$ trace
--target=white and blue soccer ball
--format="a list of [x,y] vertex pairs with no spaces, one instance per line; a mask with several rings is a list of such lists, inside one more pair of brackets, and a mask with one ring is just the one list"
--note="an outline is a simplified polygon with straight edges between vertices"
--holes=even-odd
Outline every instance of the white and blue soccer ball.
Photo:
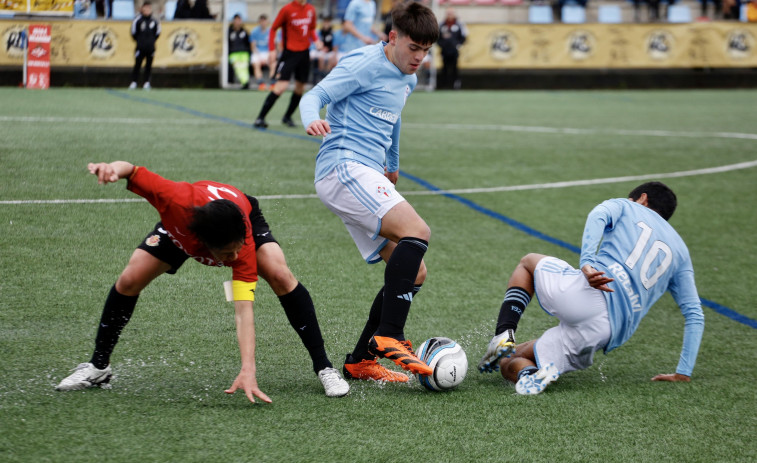
[[461,346],[451,339],[444,337],[433,337],[423,342],[416,352],[418,358],[424,362],[433,370],[433,374],[429,376],[416,375],[419,381],[426,389],[433,391],[443,391],[452,389],[459,385],[465,378],[468,367],[467,357]]

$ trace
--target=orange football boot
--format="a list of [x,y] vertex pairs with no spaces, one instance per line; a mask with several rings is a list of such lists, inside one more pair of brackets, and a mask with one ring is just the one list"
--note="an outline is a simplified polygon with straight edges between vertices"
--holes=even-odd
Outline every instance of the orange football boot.
[[359,362],[348,362],[353,359],[349,354],[343,368],[344,377],[348,379],[371,380],[386,382],[408,382],[409,378],[405,374],[392,371],[377,363],[375,359],[368,360],[364,359]]
[[422,361],[418,359],[412,349],[412,345],[410,341],[400,341],[393,338],[381,336],[373,336],[369,341],[368,347],[371,354],[391,360],[405,370],[407,370],[414,374],[419,374],[427,377],[433,373],[432,369]]

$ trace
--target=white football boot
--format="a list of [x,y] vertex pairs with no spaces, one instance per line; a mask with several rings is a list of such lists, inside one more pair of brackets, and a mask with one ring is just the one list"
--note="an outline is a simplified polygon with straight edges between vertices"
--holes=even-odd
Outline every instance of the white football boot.
[[325,390],[326,396],[331,397],[341,397],[346,395],[349,393],[350,387],[348,383],[342,377],[338,370],[334,368],[327,367],[318,372],[318,377],[322,384]]
[[515,388],[517,393],[523,395],[533,395],[541,393],[549,384],[559,378],[559,373],[554,363],[550,363],[534,373],[522,376],[516,383]]
[[109,382],[112,376],[112,371],[110,365],[103,369],[96,369],[92,363],[82,363],[77,366],[72,374],[65,378],[56,386],[56,390],[61,391],[69,391],[80,390],[92,387],[96,387]]
[[136,89],[137,87],[137,82],[131,82],[131,83],[128,88],[131,90]]
[[487,349],[478,366],[479,371],[483,373],[497,371],[499,368],[499,361],[504,357],[510,357],[515,351],[516,346],[514,336],[514,332],[511,328],[497,335],[494,336],[489,343]]

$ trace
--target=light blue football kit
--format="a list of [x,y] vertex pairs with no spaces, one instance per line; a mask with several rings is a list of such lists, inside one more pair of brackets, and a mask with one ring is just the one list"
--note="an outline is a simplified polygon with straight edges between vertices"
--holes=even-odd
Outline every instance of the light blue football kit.
[[268,51],[268,45],[270,28],[264,30],[260,25],[259,25],[250,32],[249,37],[251,43],[254,43],[257,51],[262,53]]
[[319,110],[328,104],[326,119],[332,132],[324,138],[316,159],[315,182],[319,181],[341,163],[354,160],[383,174],[385,165],[388,172],[396,172],[399,168],[399,145],[401,122],[400,114],[410,94],[416,86],[417,78],[414,74],[404,74],[385,56],[384,49],[387,43],[381,43],[361,48],[343,58],[324,80],[304,95],[300,104],[300,111],[303,127],[308,127],[310,123],[320,119]]
[[326,119],[332,132],[325,136],[316,157],[315,176],[316,191],[325,205],[342,219],[366,262],[375,263],[381,260],[379,253],[389,240],[379,235],[384,214],[404,200],[384,174],[399,171],[399,145],[401,122],[400,114],[408,97],[417,83],[417,76],[404,74],[387,57],[384,50],[386,42],[357,49],[341,59],[336,67],[315,87],[303,96],[299,107],[303,126],[308,127],[313,121],[320,120],[319,110],[328,105]]
[[[350,20],[360,34],[370,37],[375,37],[371,30],[376,16],[376,4],[374,1],[358,0],[352,0],[349,4],[345,12],[344,18],[345,22]],[[340,52],[347,53],[351,51],[362,47],[366,45],[363,41],[351,34],[345,32],[343,38],[340,48]]]
[[673,227],[655,211],[628,199],[618,199],[606,200],[593,209],[588,216],[584,230],[579,268],[588,264],[615,280],[608,285],[615,292],[602,292],[606,300],[612,335],[604,351],[610,351],[622,345],[631,337],[650,308],[665,292],[669,290],[685,319],[683,346],[676,372],[690,377],[694,367],[704,328],[704,317],[695,284],[693,267],[687,247]]

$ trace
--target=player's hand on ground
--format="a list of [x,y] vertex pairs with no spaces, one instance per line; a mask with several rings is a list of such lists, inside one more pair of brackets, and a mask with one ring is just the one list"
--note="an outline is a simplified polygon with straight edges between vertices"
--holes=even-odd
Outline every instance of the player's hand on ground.
[[240,372],[240,373],[232,384],[231,388],[225,391],[228,394],[234,394],[238,389],[242,389],[249,400],[254,403],[256,397],[267,403],[271,403],[272,401],[268,396],[259,389],[256,379],[253,374]]
[[679,382],[691,382],[691,378],[688,376],[676,373],[674,374],[660,374],[655,376],[650,380],[655,381]]
[[94,175],[97,176],[99,184],[103,184],[115,182],[119,180],[119,175],[112,163],[89,163],[88,168],[89,172]]
[[591,287],[600,290],[607,292],[615,292],[607,286],[607,284],[615,280],[612,278],[606,277],[604,272],[599,271],[587,264],[582,267],[582,271]]
[[330,125],[327,121],[323,120],[316,120],[311,122],[306,129],[306,133],[312,136],[324,136],[331,133]]

